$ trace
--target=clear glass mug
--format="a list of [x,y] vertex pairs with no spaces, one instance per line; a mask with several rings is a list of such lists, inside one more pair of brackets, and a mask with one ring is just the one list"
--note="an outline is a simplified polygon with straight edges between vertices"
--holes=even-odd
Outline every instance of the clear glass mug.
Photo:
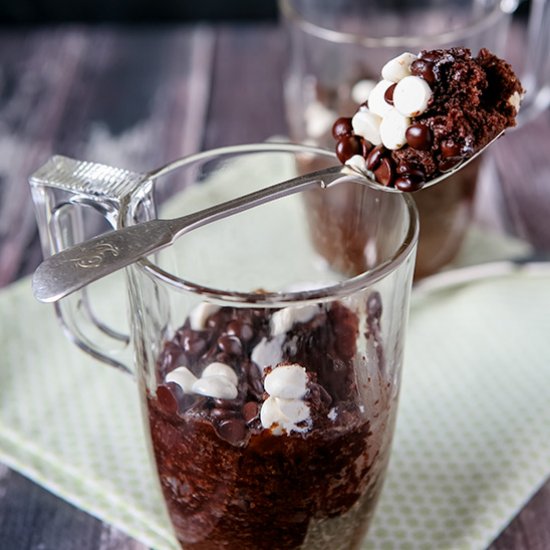
[[[278,0],[290,38],[289,62],[285,84],[285,100],[290,136],[293,141],[312,143],[333,150],[335,144],[331,131],[332,124],[340,116],[351,117],[368,95],[369,86],[380,79],[380,70],[386,61],[405,51],[416,53],[423,49],[464,46],[476,53],[483,46],[504,57],[511,15],[518,5],[518,1],[494,0],[427,1],[403,0],[397,4],[381,0]],[[459,249],[471,220],[480,162],[479,158],[445,184],[415,193],[414,197],[419,210],[421,227],[415,277],[420,278],[434,273],[453,259]],[[522,107],[521,118],[528,119],[550,103],[550,64],[547,56],[550,38],[550,3],[546,0],[533,0],[529,28],[527,49],[522,81],[528,92]],[[312,223],[330,221],[334,210],[356,202],[356,197],[341,197],[332,205],[323,198],[324,211],[315,203],[311,205]],[[355,242],[341,241],[330,245],[360,250],[364,244],[364,236]],[[330,257],[326,239],[316,244],[320,253]],[[357,256],[357,272],[363,269],[364,259]]]
[[[125,270],[130,336],[126,338],[98,320],[86,289],[57,303],[59,316],[72,339],[89,353],[134,375],[142,398],[144,424],[164,498],[177,538],[184,549],[219,549],[358,547],[366,531],[384,478],[394,427],[418,229],[417,210],[409,196],[386,193],[361,185],[363,207],[355,222],[369,230],[371,266],[360,275],[343,272],[320,258],[313,248],[302,193],[284,198],[193,231],[153,257],[145,258]],[[87,210],[102,213],[113,227],[122,227],[156,217],[173,217],[208,207],[296,175],[298,163],[304,158],[336,160],[329,151],[303,146],[267,144],[224,148],[185,158],[166,167],[154,181],[147,175],[55,156],[30,178],[45,256],[81,240]],[[122,341],[132,348],[133,359],[123,359],[124,350],[113,351]],[[97,261],[114,251],[99,251]]]

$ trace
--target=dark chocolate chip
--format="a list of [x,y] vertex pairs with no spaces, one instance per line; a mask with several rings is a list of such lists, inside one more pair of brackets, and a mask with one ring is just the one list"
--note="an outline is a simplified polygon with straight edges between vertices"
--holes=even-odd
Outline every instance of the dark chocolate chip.
[[409,173],[399,176],[395,181],[395,187],[401,191],[406,192],[413,192],[418,190],[422,188],[425,181],[424,177],[420,177],[413,173]]
[[197,333],[187,329],[185,329],[180,336],[180,340],[184,351],[191,355],[196,356],[203,352],[206,347],[206,341]]
[[342,117],[337,119],[334,123],[332,127],[332,133],[333,137],[337,140],[344,136],[351,136],[353,133],[352,123],[352,119],[347,117]]
[[383,309],[382,308],[382,302],[380,293],[378,291],[374,291],[369,294],[367,301],[367,315],[378,319],[381,317]]
[[355,136],[342,136],[338,141],[336,145],[336,154],[341,163],[343,164],[353,156],[362,153],[362,147],[361,142],[359,137]]
[[425,182],[425,174],[423,170],[416,165],[409,162],[403,159],[399,164],[396,169],[397,175],[402,175],[406,176],[411,174],[415,177]]
[[246,427],[244,421],[240,419],[234,418],[233,419],[223,420],[219,425],[217,429],[220,438],[234,445],[242,442],[245,437],[246,433]]
[[375,177],[378,182],[385,186],[389,186],[392,184],[394,177],[394,171],[393,162],[390,157],[385,157],[381,159],[380,164],[377,169],[374,170]]
[[403,174],[411,171],[415,169],[415,166],[414,166],[407,161],[405,160],[401,160],[397,166],[396,169],[397,174]]
[[227,410],[234,410],[240,407],[240,401],[236,399],[230,399],[212,398],[212,402],[215,408]]
[[442,142],[440,147],[442,156],[445,158],[455,157],[459,157],[461,153],[460,145],[455,142],[451,139]]
[[157,399],[159,404],[164,411],[170,414],[174,414],[178,412],[178,403],[174,389],[174,385],[181,389],[177,383],[171,382],[168,383],[157,387]]
[[363,138],[360,138],[361,143],[362,147],[362,157],[366,159],[372,150],[374,146],[367,140]]
[[250,362],[249,363],[245,363],[243,368],[246,373],[250,392],[254,397],[260,398],[264,391],[262,380],[262,376],[258,367],[254,363]]
[[220,330],[225,323],[225,313],[223,309],[211,315],[207,318],[206,325],[209,328],[215,330]]
[[184,355],[183,349],[178,345],[172,342],[168,343],[162,353],[162,367],[166,372],[173,369],[176,364],[180,363],[186,363],[186,357]]
[[394,83],[387,88],[384,94],[384,100],[389,104],[393,106],[394,104],[393,98],[395,89],[397,84],[398,83]]
[[407,144],[413,148],[419,150],[429,150],[431,147],[433,139],[432,133],[429,127],[423,124],[416,123],[408,127],[406,131],[406,136]]
[[441,59],[441,54],[436,51],[424,51],[420,56],[420,58],[424,60],[429,62],[434,63],[440,59]]
[[228,335],[237,337],[241,342],[247,342],[251,340],[253,336],[253,329],[251,325],[236,319],[227,324],[227,333]]
[[412,169],[404,175],[408,175],[420,182],[425,182],[426,178],[425,174],[423,170],[418,168],[413,168],[415,169]]
[[239,339],[236,336],[224,335],[217,339],[218,348],[224,353],[231,355],[240,355],[242,352],[242,345]]
[[423,78],[427,83],[431,85],[435,83],[436,78],[435,78],[433,61],[432,62],[425,57],[420,59],[415,60],[411,65],[410,69],[412,74],[419,77]]
[[366,160],[367,170],[374,171],[379,166],[382,159],[386,154],[386,150],[383,145],[378,145],[372,149],[368,156]]
[[258,417],[259,413],[259,404],[253,401],[249,401],[243,406],[242,413],[244,420],[248,423],[252,421]]

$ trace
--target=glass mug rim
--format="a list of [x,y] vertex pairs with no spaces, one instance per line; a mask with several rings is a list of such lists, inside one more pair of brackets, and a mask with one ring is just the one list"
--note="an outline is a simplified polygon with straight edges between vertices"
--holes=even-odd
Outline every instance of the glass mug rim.
[[278,0],[280,10],[286,20],[293,22],[306,33],[320,39],[337,44],[355,44],[370,48],[399,47],[423,48],[428,40],[439,44],[454,43],[467,37],[480,34],[486,29],[492,26],[499,18],[512,14],[519,4],[518,0],[504,0],[496,1],[494,6],[488,13],[476,18],[470,24],[450,30],[432,34],[397,36],[371,37],[358,33],[339,31],[326,26],[322,26],[307,19],[294,7],[294,0]]
[[[235,306],[276,307],[283,307],[300,303],[327,301],[348,296],[356,292],[367,288],[383,278],[405,262],[416,246],[419,232],[418,212],[414,200],[407,193],[391,195],[404,202],[408,218],[408,229],[400,245],[391,258],[355,276],[347,278],[337,283],[310,290],[257,293],[222,290],[199,284],[179,277],[166,271],[147,258],[143,258],[134,264],[140,270],[155,280],[167,285],[175,290],[190,292],[214,302],[230,303]],[[257,153],[301,153],[319,155],[338,161],[334,153],[326,149],[300,144],[278,143],[261,143],[255,144],[232,146],[217,148],[178,159],[160,169],[153,175],[153,179],[197,162],[232,155],[232,156]],[[369,186],[372,192],[385,194],[385,192]],[[128,206],[128,214],[132,207]]]

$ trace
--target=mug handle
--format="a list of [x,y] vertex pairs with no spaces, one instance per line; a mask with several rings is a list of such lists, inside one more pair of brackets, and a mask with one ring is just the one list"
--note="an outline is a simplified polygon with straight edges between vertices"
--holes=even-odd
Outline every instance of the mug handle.
[[[152,181],[150,176],[100,164],[76,160],[61,156],[53,156],[32,175],[29,179],[44,258],[85,240],[85,208],[91,208],[102,215],[113,229],[120,227],[121,222],[120,211],[134,199],[139,188],[139,197],[148,199],[140,203],[140,222],[155,218],[154,205],[151,199]],[[128,373],[132,373],[130,336],[111,328],[95,315],[85,288],[55,304],[56,314],[65,333],[71,341],[88,354],[101,361]]]

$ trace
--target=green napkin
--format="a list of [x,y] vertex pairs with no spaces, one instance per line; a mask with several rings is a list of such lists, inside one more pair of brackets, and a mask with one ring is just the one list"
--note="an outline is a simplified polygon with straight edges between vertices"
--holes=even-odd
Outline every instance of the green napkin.
[[[487,545],[512,518],[550,474],[550,403],[546,389],[550,386],[550,348],[547,343],[550,326],[550,277],[543,275],[520,273],[413,298],[398,424],[388,477],[366,548],[481,548]],[[158,550],[175,547],[145,446],[137,394],[132,378],[93,361],[66,341],[56,323],[52,308],[37,303],[31,298],[28,278],[0,293],[2,315],[0,374],[0,460],[71,502]]]

